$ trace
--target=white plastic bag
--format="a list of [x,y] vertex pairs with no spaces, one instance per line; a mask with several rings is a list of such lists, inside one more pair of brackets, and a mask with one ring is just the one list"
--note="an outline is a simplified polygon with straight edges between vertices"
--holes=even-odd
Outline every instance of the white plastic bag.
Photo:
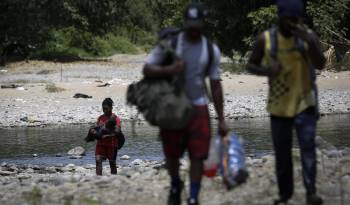
[[204,170],[203,174],[208,177],[213,177],[216,175],[218,168],[219,170],[220,158],[221,140],[219,135],[214,136],[216,137],[212,137],[210,144],[209,153],[208,159],[204,161]]

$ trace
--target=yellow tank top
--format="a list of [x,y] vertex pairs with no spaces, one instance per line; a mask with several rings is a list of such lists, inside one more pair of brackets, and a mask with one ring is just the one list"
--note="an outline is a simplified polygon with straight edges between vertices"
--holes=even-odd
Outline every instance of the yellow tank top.
[[[298,49],[294,37],[286,38],[279,33],[278,32],[277,37],[278,48],[277,51],[277,57],[282,66],[281,72],[275,77],[269,79],[269,92],[267,110],[271,115],[281,117],[293,117],[305,110],[307,108],[316,105],[316,97],[312,87],[310,68],[306,60]],[[271,41],[269,31],[265,31],[265,55],[263,61],[263,65],[268,66],[271,59],[270,55],[272,39]],[[304,46],[307,50],[307,45]]]

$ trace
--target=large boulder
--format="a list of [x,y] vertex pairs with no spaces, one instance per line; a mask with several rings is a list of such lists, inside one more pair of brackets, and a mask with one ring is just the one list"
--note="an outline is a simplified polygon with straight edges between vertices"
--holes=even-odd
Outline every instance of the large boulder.
[[70,150],[69,150],[67,154],[71,156],[84,156],[85,154],[85,149],[83,147],[79,146],[74,148]]

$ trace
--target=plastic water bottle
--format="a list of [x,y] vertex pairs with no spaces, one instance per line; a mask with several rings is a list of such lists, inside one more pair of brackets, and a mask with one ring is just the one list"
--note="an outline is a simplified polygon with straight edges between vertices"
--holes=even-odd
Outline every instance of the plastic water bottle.
[[220,161],[220,151],[221,141],[219,135],[217,135],[211,139],[208,159],[204,161],[204,170],[203,174],[208,177],[214,177],[216,174],[219,167]]

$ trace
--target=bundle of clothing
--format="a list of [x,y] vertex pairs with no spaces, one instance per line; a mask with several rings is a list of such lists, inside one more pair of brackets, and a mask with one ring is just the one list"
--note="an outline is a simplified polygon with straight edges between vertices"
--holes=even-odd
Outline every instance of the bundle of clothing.
[[87,142],[91,142],[96,140],[100,140],[107,137],[116,137],[118,140],[118,149],[121,149],[123,146],[125,142],[125,137],[121,130],[117,128],[116,123],[116,119],[115,117],[111,117],[105,124],[99,126],[95,126],[89,129],[88,134],[85,138],[86,143]]

